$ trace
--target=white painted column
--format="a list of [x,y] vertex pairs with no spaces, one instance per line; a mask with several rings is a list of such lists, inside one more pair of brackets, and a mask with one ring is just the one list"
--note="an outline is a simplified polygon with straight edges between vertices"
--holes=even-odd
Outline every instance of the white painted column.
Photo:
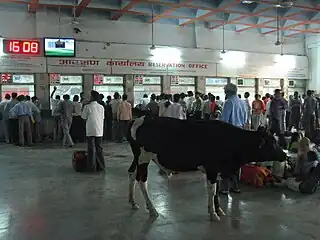
[[42,109],[48,109],[50,108],[49,97],[50,99],[49,80],[49,75],[46,73],[43,73],[39,74],[35,74],[35,87],[36,95],[41,103],[42,107]]
[[204,76],[200,76],[196,78],[196,91],[200,92],[201,93],[206,93],[206,77]]
[[171,91],[171,76],[165,75],[164,77],[163,75],[162,88],[162,92],[169,94]]
[[124,78],[124,91],[128,96],[128,100],[133,106],[134,100],[134,75],[125,75]]
[[309,83],[307,87],[307,89],[309,89],[316,90],[319,94],[320,90],[320,46],[316,46],[312,48],[310,48],[308,49],[309,65],[309,74],[310,72],[309,79]]
[[85,74],[83,78],[83,87],[84,97],[87,101],[88,99],[89,101],[91,92],[93,89],[93,75],[91,74]]

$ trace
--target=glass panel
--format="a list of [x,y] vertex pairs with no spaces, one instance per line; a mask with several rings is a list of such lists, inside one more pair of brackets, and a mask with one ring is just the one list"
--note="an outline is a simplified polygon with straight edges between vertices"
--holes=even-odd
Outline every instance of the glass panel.
[[294,85],[296,85],[293,87],[300,88],[305,88],[306,84],[306,81],[308,80],[302,80],[296,79],[298,80],[293,79],[289,79],[288,82],[290,81],[294,81]]
[[264,79],[264,86],[273,87],[275,87],[275,89],[278,88],[280,88],[280,80],[278,79]]
[[143,76],[143,84],[157,84],[161,85],[161,77],[159,76]]
[[264,87],[263,90],[263,95],[264,97],[266,93],[268,93],[272,95],[273,95],[275,90],[281,88],[279,87]]
[[60,84],[82,84],[82,76],[66,76],[60,75]]
[[150,96],[150,95],[154,93],[154,94],[159,95],[161,94],[161,86],[156,86],[152,85],[154,86],[134,86],[134,105],[135,107],[139,103],[142,98],[144,94],[147,94],[149,98]]
[[217,86],[206,86],[206,94],[210,93],[214,95],[215,96],[219,96],[220,98],[220,100],[224,100],[225,98],[224,88],[222,85],[221,87]]
[[103,79],[103,84],[121,84],[122,86],[123,82],[123,77],[121,76],[104,76]]
[[16,92],[19,95],[30,95],[28,96],[33,97],[35,94],[34,85],[3,85],[1,86],[2,94],[1,93],[2,97],[3,100],[6,94],[10,94],[10,96],[12,92]]
[[179,84],[182,85],[195,85],[195,78],[193,77],[179,77]]
[[186,93],[189,91],[195,92],[195,87],[193,86],[171,86],[171,94],[182,93],[188,94]]
[[[57,89],[53,97],[55,98],[56,95],[60,95],[60,96],[62,100],[63,95],[67,94],[70,95],[70,99],[72,100],[75,95],[79,95],[80,98],[80,94],[82,91],[82,85],[56,85]],[[50,86],[50,95],[53,91],[54,89],[54,86]]]
[[206,78],[206,85],[226,85],[228,81],[227,78]]
[[305,89],[303,88],[288,88],[288,94],[289,96],[294,94],[295,91],[297,91],[301,97],[305,92]]
[[29,83],[33,84],[34,82],[34,75],[13,75],[13,83],[24,84]]
[[114,93],[117,92],[122,96],[124,92],[123,86],[105,86],[101,85],[103,86],[94,86],[93,89],[99,92],[99,93],[104,95],[104,101],[108,100],[107,99],[107,95],[108,97],[109,95],[113,98]]
[[238,94],[240,94],[242,99],[244,99],[244,94],[245,92],[249,92],[250,95],[249,99],[254,99],[255,92],[255,88],[253,87],[238,87]]
[[244,82],[243,83],[244,86],[255,86],[255,79],[243,79]]

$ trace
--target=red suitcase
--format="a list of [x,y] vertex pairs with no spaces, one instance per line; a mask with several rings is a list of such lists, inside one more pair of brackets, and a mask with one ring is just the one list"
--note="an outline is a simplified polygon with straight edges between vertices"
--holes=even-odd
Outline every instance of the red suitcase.
[[78,172],[85,172],[87,169],[87,152],[85,151],[75,151],[73,154],[72,164],[75,171]]

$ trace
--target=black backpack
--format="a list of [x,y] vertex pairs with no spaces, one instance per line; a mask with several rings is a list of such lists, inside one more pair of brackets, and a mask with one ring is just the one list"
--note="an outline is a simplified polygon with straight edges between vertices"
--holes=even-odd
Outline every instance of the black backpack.
[[308,194],[312,194],[316,192],[319,186],[320,178],[320,164],[318,164],[311,172],[308,178],[300,183],[299,187],[299,191],[302,193]]

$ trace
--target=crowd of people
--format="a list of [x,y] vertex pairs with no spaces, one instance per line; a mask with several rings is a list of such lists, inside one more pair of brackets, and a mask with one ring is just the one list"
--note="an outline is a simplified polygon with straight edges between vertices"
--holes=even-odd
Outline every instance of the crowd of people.
[[[74,96],[71,102],[69,94],[63,96],[55,95],[56,87],[51,95],[52,114],[54,121],[54,134],[53,138],[62,140],[62,146],[71,147],[77,142],[88,141],[88,155],[93,159],[98,159],[103,170],[104,162],[102,152],[102,139],[111,140],[119,143],[123,142],[126,138],[129,123],[133,118],[134,113],[151,114],[155,116],[176,118],[183,120],[189,119],[200,120],[220,120],[245,129],[256,130],[261,126],[265,126],[274,134],[278,136],[280,145],[285,149],[289,146],[284,136],[293,129],[297,131],[304,129],[305,135],[312,141],[318,132],[320,113],[320,101],[310,89],[305,96],[296,92],[286,100],[280,89],[276,89],[272,95],[268,93],[263,96],[255,93],[253,101],[250,100],[250,93],[246,92],[243,97],[237,93],[237,86],[229,82],[225,87],[225,97],[222,101],[219,96],[215,96],[211,93],[205,94],[190,92],[170,95],[163,93],[158,96],[152,93],[149,98],[146,93],[138,104],[133,108],[126,94],[121,95],[116,91],[113,97],[107,96],[108,101],[104,102],[104,95],[92,90],[90,100],[86,101],[83,93]],[[41,116],[40,111],[41,107],[38,98],[12,93],[10,97],[8,93],[0,104],[0,114],[5,142],[23,146],[30,146],[34,143],[41,140],[40,128]],[[239,192],[238,180],[239,178],[236,174],[231,180],[232,187],[230,189],[235,192]],[[229,192],[229,179],[224,184],[224,193]]]

